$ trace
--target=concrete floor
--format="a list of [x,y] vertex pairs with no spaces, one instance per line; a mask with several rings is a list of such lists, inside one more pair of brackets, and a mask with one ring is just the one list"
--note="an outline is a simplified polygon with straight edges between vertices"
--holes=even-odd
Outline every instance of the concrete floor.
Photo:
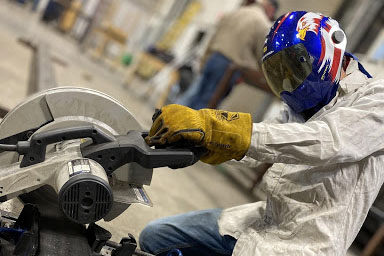
[[[108,94],[115,98],[128,108],[146,130],[150,127],[153,110],[148,102],[142,101],[121,86],[124,78],[122,73],[109,71],[103,64],[94,62],[80,50],[72,39],[57,32],[51,27],[38,23],[38,17],[25,9],[5,1],[1,1],[0,9],[0,71],[1,83],[0,106],[10,109],[14,107],[26,97],[26,92],[31,54],[30,49],[18,43],[17,39],[21,37],[41,40],[49,44],[53,55],[67,65],[55,63],[56,78],[60,86],[75,86],[92,88]],[[221,169],[200,163],[181,170],[173,170],[166,168],[155,169],[152,184],[146,188],[154,204],[152,208],[136,205],[132,206],[123,214],[109,223],[99,223],[111,231],[113,235],[113,240],[118,241],[129,233],[137,237],[145,225],[153,219],[189,211],[212,208],[224,208],[252,202],[263,196],[263,192],[258,189],[250,193],[246,188],[250,186],[253,173],[248,170],[241,172],[229,168]]]

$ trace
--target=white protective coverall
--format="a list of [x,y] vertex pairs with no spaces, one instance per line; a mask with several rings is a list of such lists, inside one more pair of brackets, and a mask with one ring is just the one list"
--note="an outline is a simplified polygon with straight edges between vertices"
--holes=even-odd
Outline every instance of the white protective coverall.
[[254,123],[251,145],[246,157],[241,161],[250,162],[250,158],[274,164],[266,173],[263,180],[268,200],[240,206],[224,210],[219,220],[220,233],[230,235],[238,239],[233,254],[242,256],[307,255],[323,255],[334,256],[345,255],[361,227],[371,206],[375,199],[384,181],[384,80],[373,81],[358,70],[357,61],[351,60],[346,72],[347,76],[340,82],[340,87],[336,97],[306,122],[287,107],[282,113],[281,122],[287,123]]

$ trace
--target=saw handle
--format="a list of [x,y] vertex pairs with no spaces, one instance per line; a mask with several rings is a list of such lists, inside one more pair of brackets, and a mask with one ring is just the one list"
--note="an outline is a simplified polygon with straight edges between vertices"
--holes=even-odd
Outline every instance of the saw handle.
[[120,136],[116,136],[116,141],[97,145],[82,145],[81,150],[83,157],[91,159],[99,163],[109,175],[118,168],[128,163],[134,162],[145,168],[150,168],[169,167],[174,169],[179,168],[183,168],[192,165],[198,161],[201,155],[196,151],[184,148],[172,148],[154,149],[148,146],[143,137],[143,133],[140,131],[129,131],[127,135]]
[[18,151],[20,155],[24,155],[23,159],[19,167],[24,167],[32,165],[43,162],[45,159],[46,149],[47,145],[55,143],[66,140],[85,138],[91,138],[94,144],[100,144],[114,141],[116,139],[112,136],[110,136],[98,128],[92,125],[90,126],[81,126],[69,128],[63,128],[51,130],[35,134],[30,138],[30,141],[21,141],[18,143],[19,149]]

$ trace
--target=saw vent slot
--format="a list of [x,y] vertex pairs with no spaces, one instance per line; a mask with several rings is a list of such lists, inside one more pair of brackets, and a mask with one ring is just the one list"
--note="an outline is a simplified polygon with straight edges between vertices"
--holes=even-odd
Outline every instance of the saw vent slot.
[[104,217],[109,210],[109,207],[111,203],[111,200],[109,191],[105,189],[105,187],[99,184],[97,184],[96,188],[96,192],[95,209],[94,218],[98,220]]
[[80,184],[75,184],[74,186],[70,187],[67,191],[64,196],[63,208],[64,212],[68,215],[69,218],[74,219],[78,219],[79,206],[78,201],[79,203],[79,199],[80,189],[79,191]]

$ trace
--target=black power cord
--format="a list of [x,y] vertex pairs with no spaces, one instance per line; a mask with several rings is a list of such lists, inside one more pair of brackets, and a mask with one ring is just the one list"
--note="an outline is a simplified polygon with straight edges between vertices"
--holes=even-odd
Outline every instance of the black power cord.
[[0,144],[0,150],[7,151],[17,151],[17,145],[5,144]]
[[20,154],[25,154],[28,150],[30,147],[30,142],[28,141],[19,141],[16,145],[12,144],[0,144],[0,150],[5,151],[14,151],[19,153]]

